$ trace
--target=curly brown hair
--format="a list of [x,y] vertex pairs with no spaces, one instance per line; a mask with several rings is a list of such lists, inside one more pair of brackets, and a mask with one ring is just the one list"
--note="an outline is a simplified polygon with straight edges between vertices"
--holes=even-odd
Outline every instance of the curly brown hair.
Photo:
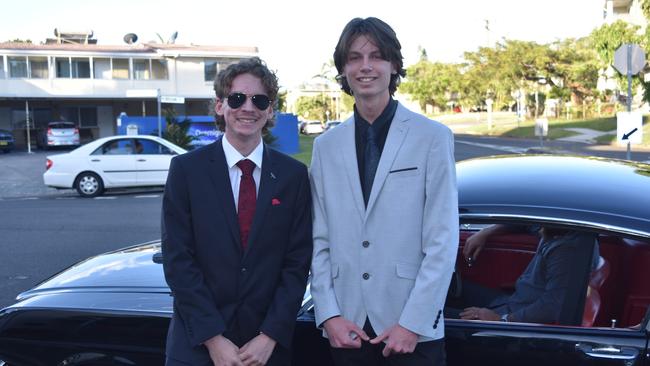
[[[223,70],[219,72],[214,81],[213,88],[217,99],[224,100],[230,93],[233,81],[238,76],[242,74],[250,74],[259,78],[273,106],[275,106],[279,89],[277,75],[267,67],[265,62],[258,57],[251,57],[239,61],[230,65]],[[223,116],[215,115],[215,120],[217,128],[224,133],[226,124]],[[276,117],[272,116],[265,125],[262,132],[267,133],[269,128],[274,127]]]

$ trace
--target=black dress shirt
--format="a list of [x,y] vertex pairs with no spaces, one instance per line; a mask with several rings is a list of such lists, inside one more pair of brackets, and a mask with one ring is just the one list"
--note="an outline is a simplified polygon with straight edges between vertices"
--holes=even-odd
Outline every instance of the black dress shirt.
[[366,136],[368,128],[374,128],[377,138],[377,142],[380,152],[383,152],[383,148],[385,144],[390,126],[395,114],[398,103],[395,99],[390,98],[389,102],[378,118],[371,124],[363,118],[357,110],[356,104],[354,108],[355,130],[355,140],[358,166],[361,186],[363,192],[364,186],[364,175],[365,167],[364,154],[366,142]]

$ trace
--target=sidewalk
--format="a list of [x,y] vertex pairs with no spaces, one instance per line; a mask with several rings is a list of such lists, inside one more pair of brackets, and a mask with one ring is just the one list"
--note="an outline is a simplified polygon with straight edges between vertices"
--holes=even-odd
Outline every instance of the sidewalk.
[[576,132],[577,135],[556,139],[560,141],[579,142],[590,144],[595,144],[598,137],[606,135],[616,135],[616,131],[609,131],[605,132],[591,129],[583,128],[563,128],[569,131]]

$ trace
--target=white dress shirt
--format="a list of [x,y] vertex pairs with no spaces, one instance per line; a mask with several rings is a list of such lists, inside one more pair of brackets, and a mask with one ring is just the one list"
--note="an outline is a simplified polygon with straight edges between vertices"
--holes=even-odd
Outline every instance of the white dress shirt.
[[261,138],[259,143],[253,151],[248,156],[244,156],[229,143],[225,134],[223,135],[222,144],[226,160],[228,167],[231,186],[236,210],[238,205],[239,190],[242,173],[241,169],[236,165],[240,160],[247,159],[251,160],[256,165],[253,172],[253,178],[255,182],[256,192],[259,192],[259,186],[263,156],[263,146]]

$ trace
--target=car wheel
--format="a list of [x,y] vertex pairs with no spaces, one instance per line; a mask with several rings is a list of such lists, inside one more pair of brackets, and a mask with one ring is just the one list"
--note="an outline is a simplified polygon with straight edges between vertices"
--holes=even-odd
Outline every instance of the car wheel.
[[104,189],[103,183],[101,179],[97,174],[90,172],[85,172],[80,174],[77,178],[75,182],[75,187],[77,191],[80,196],[89,198],[98,196],[102,194]]

